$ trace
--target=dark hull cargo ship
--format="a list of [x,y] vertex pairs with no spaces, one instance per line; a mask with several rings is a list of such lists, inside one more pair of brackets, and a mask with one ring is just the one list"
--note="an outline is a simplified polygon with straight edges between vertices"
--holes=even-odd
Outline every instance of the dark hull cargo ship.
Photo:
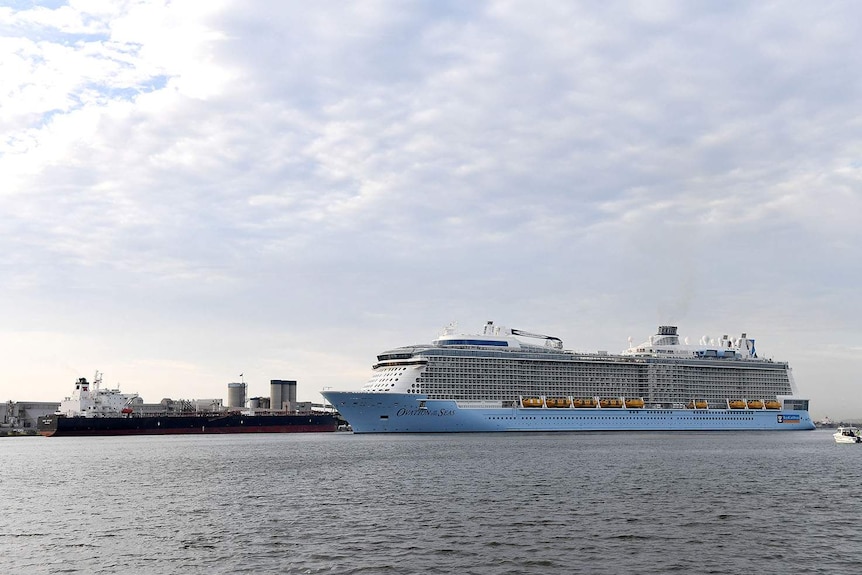
[[97,372],[95,381],[91,385],[84,377],[77,380],[73,394],[60,403],[58,412],[37,419],[37,431],[44,436],[91,436],[201,434],[334,432],[343,421],[334,413],[306,412],[264,412],[232,410],[147,414],[137,412],[143,402],[137,394],[124,394],[118,389],[106,389],[101,387],[101,375]]
[[336,416],[327,414],[247,415],[236,413],[225,414],[107,417],[69,417],[54,414],[39,418],[37,424],[38,432],[44,436],[155,435],[178,434],[325,432],[336,432],[338,421]]

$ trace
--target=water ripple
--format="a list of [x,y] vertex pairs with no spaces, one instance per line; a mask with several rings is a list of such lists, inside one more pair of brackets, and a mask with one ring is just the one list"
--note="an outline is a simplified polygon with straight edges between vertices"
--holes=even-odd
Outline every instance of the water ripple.
[[0,468],[0,496],[5,503],[0,519],[0,573],[81,573],[213,574],[274,572],[292,574],[468,574],[719,573],[726,575],[786,571],[813,573],[857,572],[862,566],[862,551],[855,541],[835,534],[854,533],[862,502],[854,485],[862,450],[836,446],[827,432],[803,433],[626,433],[388,436],[355,436],[350,434],[110,438],[14,438],[0,443],[10,464]]

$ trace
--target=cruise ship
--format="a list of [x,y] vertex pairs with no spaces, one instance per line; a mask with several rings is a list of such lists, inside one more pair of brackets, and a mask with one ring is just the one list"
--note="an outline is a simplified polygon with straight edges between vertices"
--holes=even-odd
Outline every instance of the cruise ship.
[[358,391],[322,391],[323,396],[336,408],[356,433],[421,432],[703,430],[806,430],[816,428],[808,412],[808,400],[797,398],[789,363],[758,357],[754,340],[744,333],[739,337],[702,338],[694,346],[680,340],[676,326],[662,326],[646,341],[616,354],[606,352],[584,353],[565,350],[559,338],[499,326],[489,321],[479,335],[462,335],[450,324],[433,343],[396,348],[378,355],[371,379]]

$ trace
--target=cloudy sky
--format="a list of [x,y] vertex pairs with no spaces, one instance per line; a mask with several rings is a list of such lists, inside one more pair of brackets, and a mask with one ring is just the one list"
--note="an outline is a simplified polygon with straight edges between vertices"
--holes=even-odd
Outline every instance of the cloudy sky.
[[452,320],[469,333],[487,321],[560,337],[569,349],[619,351],[670,322],[688,337],[750,334],[762,355],[790,361],[801,396],[812,398],[813,416],[862,417],[862,231],[862,7],[853,2],[367,2],[4,0],[0,15],[0,400],[60,401],[76,380],[103,371],[105,385],[140,394],[146,399],[226,397],[226,383],[244,378],[252,395],[267,395],[269,379],[298,379],[300,399],[320,401],[321,388],[357,388],[367,379],[376,353],[400,345],[431,341]]

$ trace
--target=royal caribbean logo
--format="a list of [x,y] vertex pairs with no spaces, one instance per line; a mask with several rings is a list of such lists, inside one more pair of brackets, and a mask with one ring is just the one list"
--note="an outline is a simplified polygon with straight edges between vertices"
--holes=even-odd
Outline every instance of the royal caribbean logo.
[[795,424],[800,423],[801,419],[799,414],[777,414],[777,422],[780,423]]

